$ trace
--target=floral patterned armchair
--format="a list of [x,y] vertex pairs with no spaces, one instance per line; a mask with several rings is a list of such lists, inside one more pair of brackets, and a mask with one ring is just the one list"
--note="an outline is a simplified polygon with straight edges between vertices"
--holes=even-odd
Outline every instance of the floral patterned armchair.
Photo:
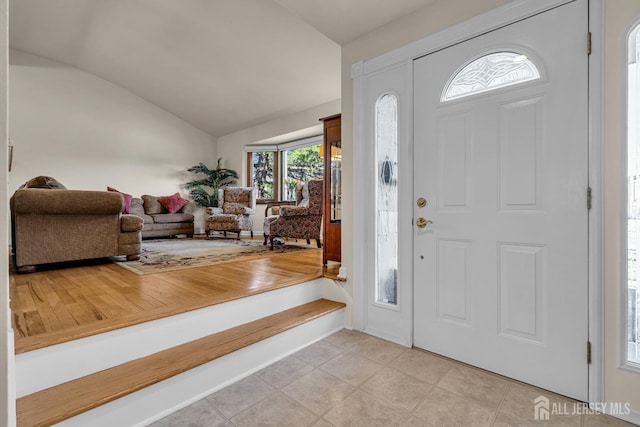
[[210,231],[223,231],[225,236],[228,231],[237,233],[237,237],[239,240],[241,231],[250,231],[251,237],[253,237],[253,217],[255,213],[255,206],[256,202],[253,187],[225,187],[218,190],[218,207],[210,207],[206,209],[205,234],[208,239]]
[[272,250],[274,246],[273,239],[277,237],[301,239],[315,239],[318,247],[321,248],[320,236],[322,221],[323,179],[312,179],[305,184],[297,193],[298,203],[294,206],[279,206],[279,215],[268,216],[264,222],[264,226],[265,246],[269,240]]

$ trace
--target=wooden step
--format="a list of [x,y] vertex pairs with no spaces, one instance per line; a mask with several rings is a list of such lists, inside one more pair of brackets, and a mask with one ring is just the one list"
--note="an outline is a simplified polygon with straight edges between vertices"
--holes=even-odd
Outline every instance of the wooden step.
[[17,426],[23,427],[49,426],[179,374],[307,322],[345,307],[345,304],[324,299],[320,299],[221,332],[138,359],[19,398],[17,402]]

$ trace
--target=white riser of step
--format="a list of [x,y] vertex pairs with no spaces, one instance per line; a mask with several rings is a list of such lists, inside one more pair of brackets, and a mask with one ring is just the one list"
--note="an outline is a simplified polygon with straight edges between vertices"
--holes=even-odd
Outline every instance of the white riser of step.
[[343,328],[344,324],[344,308],[303,324],[191,370],[59,423],[57,426],[72,427],[84,427],[145,426],[193,403],[317,341]]
[[276,313],[321,298],[323,286],[329,280],[321,278],[301,284],[287,287],[145,323],[16,355],[16,395],[20,397],[136,359]]

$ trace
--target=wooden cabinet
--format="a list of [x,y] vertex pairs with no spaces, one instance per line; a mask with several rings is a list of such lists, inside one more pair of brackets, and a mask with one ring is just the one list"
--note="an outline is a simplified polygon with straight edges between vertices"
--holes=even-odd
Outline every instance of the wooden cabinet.
[[323,234],[323,265],[330,261],[341,262],[341,210],[342,204],[341,195],[341,166],[342,162],[341,141],[341,115],[337,114],[319,119],[324,123],[324,138],[322,152],[324,159]]

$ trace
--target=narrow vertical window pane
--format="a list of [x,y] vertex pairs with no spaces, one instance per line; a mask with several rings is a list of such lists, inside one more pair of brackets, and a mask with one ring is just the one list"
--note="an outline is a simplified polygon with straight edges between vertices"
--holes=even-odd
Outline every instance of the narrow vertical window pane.
[[375,106],[375,142],[377,179],[376,200],[376,257],[377,275],[376,302],[397,305],[398,297],[397,269],[398,265],[398,184],[397,180],[398,138],[398,120],[397,116],[398,106],[396,95],[386,94],[379,98]]
[[627,185],[627,213],[628,217],[627,226],[627,317],[627,361],[640,364],[640,294],[639,290],[640,270],[640,131],[640,70],[638,66],[640,59],[640,25],[631,34],[629,41],[628,69],[627,142],[628,146]]
[[253,152],[251,156],[252,169],[251,174],[252,185],[256,190],[256,195],[258,200],[272,200],[275,198],[274,183],[275,157],[276,153],[264,151],[265,152]]
[[321,144],[295,148],[283,151],[283,174],[284,180],[283,184],[282,197],[283,200],[296,200],[296,188],[298,184],[303,184],[314,178],[323,178],[324,165],[320,150]]

